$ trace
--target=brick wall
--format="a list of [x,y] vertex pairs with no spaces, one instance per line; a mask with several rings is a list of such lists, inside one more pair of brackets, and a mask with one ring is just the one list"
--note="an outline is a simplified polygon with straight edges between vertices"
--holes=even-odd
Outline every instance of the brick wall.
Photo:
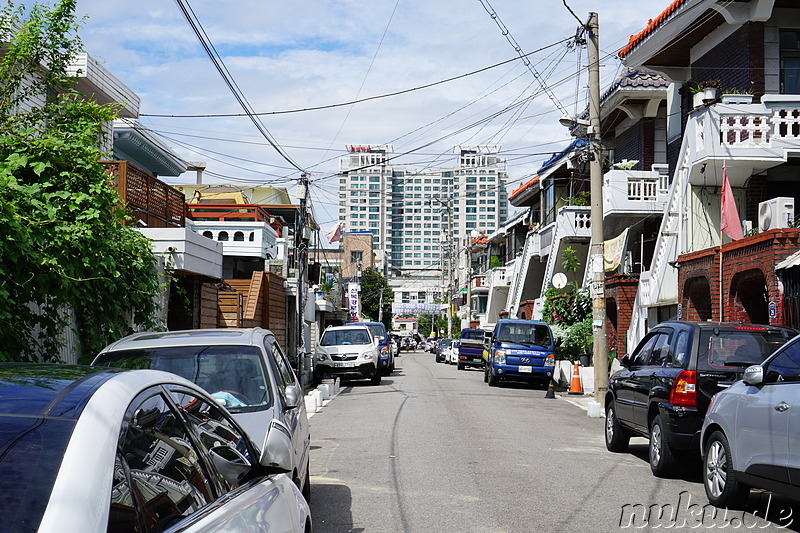
[[626,333],[629,328],[639,281],[637,276],[612,275],[606,277],[605,285],[606,305],[606,327],[607,347],[608,351],[615,350],[618,358],[627,353]]
[[764,23],[750,22],[743,26],[714,48],[694,62],[692,69],[694,82],[699,82],[707,80],[720,80],[723,89],[752,90],[758,98],[764,93]]
[[[784,325],[783,306],[783,295],[775,268],[778,263],[800,249],[800,229],[789,228],[772,230],[723,245],[722,250],[722,283],[720,283],[720,259],[719,246],[679,256],[678,299],[681,310],[681,318],[688,320],[720,320],[720,287],[722,287],[722,319],[726,321],[765,323]],[[769,318],[768,312],[770,302],[775,304],[775,317]]]

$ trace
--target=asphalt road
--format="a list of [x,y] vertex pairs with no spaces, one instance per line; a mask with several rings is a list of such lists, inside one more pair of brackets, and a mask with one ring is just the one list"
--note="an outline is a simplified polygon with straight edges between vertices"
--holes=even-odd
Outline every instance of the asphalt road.
[[434,356],[425,352],[404,352],[397,360],[397,370],[377,387],[365,382],[346,382],[340,394],[310,420],[312,443],[311,459],[312,513],[316,533],[365,532],[598,532],[626,530],[699,530],[710,529],[771,531],[787,525],[789,530],[800,531],[800,513],[787,501],[765,493],[752,492],[747,513],[740,511],[721,512],[708,505],[701,482],[699,461],[687,463],[678,479],[655,479],[648,466],[646,440],[634,439],[628,453],[613,454],[604,449],[603,419],[588,418],[575,398],[563,393],[556,399],[545,399],[545,391],[518,384],[488,387],[480,370],[458,371],[455,366],[434,362]]

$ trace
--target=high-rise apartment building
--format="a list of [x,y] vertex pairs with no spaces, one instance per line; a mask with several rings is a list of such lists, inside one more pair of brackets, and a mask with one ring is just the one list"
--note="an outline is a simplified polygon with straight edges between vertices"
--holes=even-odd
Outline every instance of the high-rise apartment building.
[[504,160],[498,158],[499,146],[457,146],[454,151],[457,157],[455,166],[447,168],[418,170],[392,165],[393,146],[389,145],[348,145],[348,156],[341,158],[339,172],[339,217],[345,231],[371,231],[375,237],[374,246],[377,261],[388,276],[439,277],[447,275],[448,265],[459,252],[458,248],[471,234],[490,233],[499,228],[507,219],[507,173]]

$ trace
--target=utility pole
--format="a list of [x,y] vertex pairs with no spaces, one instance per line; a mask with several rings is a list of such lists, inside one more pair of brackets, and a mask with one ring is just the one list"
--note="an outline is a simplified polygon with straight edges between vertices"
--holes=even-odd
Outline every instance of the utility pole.
[[[608,362],[606,340],[606,316],[604,286],[605,279],[604,264],[604,244],[602,172],[602,155],[600,135],[600,89],[599,66],[599,27],[597,12],[590,12],[590,17],[586,28],[588,32],[589,87],[590,99],[589,108],[590,130],[588,135],[590,144],[591,220],[591,238],[590,261],[592,280],[590,290],[592,301],[593,333],[593,356],[595,389],[594,398],[598,404],[603,405],[608,386]],[[589,415],[600,416],[600,409],[590,410]]]
[[309,180],[307,173],[302,173],[299,181],[296,195],[300,201],[300,205],[295,232],[295,241],[297,264],[297,325],[298,329],[297,348],[297,375],[302,389],[305,384],[304,370],[303,365],[308,348],[305,344],[305,322],[304,318],[307,293],[306,275],[307,269],[308,240],[306,236],[308,189]]

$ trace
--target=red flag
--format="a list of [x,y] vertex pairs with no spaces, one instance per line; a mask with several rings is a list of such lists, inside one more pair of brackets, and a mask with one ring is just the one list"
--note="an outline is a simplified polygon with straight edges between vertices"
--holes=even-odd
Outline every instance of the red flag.
[[738,240],[744,237],[738,212],[730,184],[727,177],[727,170],[725,165],[722,166],[722,175],[723,179],[722,183],[721,200],[721,216],[720,229],[733,240]]
[[334,228],[330,232],[326,234],[326,237],[330,243],[336,242],[341,240],[341,222],[338,222]]

